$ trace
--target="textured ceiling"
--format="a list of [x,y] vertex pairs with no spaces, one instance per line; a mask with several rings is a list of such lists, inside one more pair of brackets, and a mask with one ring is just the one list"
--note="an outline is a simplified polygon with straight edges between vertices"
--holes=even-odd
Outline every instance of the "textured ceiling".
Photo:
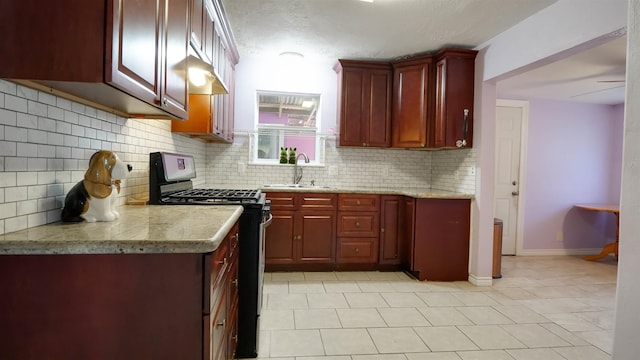
[[[474,48],[558,0],[375,0],[371,3],[358,0],[221,0],[238,46],[240,57],[254,55],[271,57],[287,51],[299,52],[309,59],[334,63],[338,59],[390,59],[439,49],[446,46]],[[601,82],[621,79],[625,77],[626,39],[620,39],[499,82],[497,88],[499,97],[525,99],[538,98],[606,104],[624,103],[624,82]]]
[[223,0],[223,4],[238,45],[240,56],[253,54],[274,55],[287,51],[301,52],[306,58],[335,60],[339,58],[362,59],[388,59],[423,52],[436,50],[445,46],[475,47],[556,1],[552,0],[375,0],[371,3],[357,0]]

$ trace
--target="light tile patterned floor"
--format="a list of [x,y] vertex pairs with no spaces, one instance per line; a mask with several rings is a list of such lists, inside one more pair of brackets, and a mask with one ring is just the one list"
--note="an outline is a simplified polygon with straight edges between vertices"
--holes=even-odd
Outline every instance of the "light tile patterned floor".
[[613,257],[592,263],[572,256],[533,257],[503,257],[502,268],[503,279],[495,280],[493,287],[477,287],[465,282],[419,282],[400,272],[326,272],[266,273],[265,278],[259,357],[264,359],[313,360],[588,360],[611,359],[617,264]]

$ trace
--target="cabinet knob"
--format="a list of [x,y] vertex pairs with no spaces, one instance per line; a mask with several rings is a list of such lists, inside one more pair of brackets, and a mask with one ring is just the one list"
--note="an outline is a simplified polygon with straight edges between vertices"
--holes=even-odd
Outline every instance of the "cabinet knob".
[[357,205],[361,205],[361,201],[359,200],[357,200],[356,203]]
[[359,253],[360,249],[359,251],[359,248],[356,248],[354,249],[355,253]]
[[226,265],[227,263],[227,258],[225,257],[224,259],[217,262],[219,266],[220,265]]
[[358,229],[360,227],[360,223],[357,221],[356,221],[355,225]]
[[385,231],[385,229],[383,228],[381,228],[381,233],[384,233]]

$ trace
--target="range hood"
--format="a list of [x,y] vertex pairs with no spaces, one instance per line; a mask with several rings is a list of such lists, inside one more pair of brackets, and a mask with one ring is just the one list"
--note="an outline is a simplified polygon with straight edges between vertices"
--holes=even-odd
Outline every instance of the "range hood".
[[227,86],[218,74],[212,65],[204,61],[198,56],[193,53],[197,54],[191,46],[187,60],[187,76],[189,80],[189,94],[206,94],[210,95],[223,94],[228,94],[228,88]]

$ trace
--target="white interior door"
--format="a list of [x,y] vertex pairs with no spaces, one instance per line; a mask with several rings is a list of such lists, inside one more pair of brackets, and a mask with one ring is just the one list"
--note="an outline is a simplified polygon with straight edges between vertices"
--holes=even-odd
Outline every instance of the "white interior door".
[[496,111],[496,168],[495,181],[494,216],[502,220],[503,224],[502,255],[515,255],[519,244],[522,240],[517,229],[521,228],[519,213],[521,209],[521,198],[520,191],[524,189],[521,180],[522,130],[527,108],[527,102],[498,100]]

